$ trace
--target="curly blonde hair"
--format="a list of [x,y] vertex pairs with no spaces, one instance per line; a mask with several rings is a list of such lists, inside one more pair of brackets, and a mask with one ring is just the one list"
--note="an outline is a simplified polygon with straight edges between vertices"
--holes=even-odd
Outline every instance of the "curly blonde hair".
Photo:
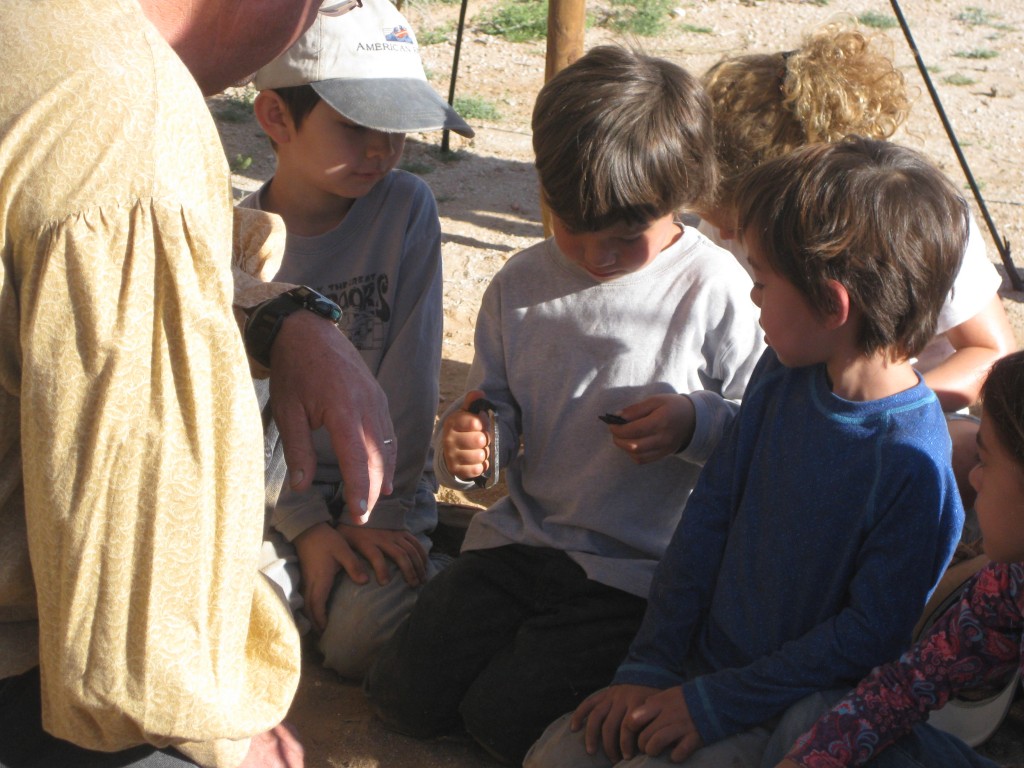
[[886,53],[879,50],[886,38],[869,37],[846,23],[828,25],[805,37],[799,49],[787,52],[745,55],[722,59],[701,78],[712,102],[716,151],[723,179],[717,195],[717,207],[730,206],[735,185],[740,176],[765,162],[807,144],[838,141],[849,134],[887,140],[907,118],[911,103],[903,76]]

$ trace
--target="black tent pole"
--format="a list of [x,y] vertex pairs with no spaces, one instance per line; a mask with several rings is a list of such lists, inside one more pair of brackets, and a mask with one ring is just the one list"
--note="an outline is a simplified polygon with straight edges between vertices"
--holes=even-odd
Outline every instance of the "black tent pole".
[[897,0],[890,0],[891,5],[915,58],[917,66],[921,74],[966,178],[983,216],[1014,290],[1019,291],[1024,290],[1024,284],[1014,265],[1010,253],[1010,244],[1006,239],[1000,236],[987,208],[940,100]]
[[[449,105],[454,107],[454,100],[458,67],[464,30],[466,13],[468,0],[462,0],[461,5],[456,38],[449,89],[448,100]],[[444,129],[442,136],[441,152],[446,153],[450,151],[450,130]]]

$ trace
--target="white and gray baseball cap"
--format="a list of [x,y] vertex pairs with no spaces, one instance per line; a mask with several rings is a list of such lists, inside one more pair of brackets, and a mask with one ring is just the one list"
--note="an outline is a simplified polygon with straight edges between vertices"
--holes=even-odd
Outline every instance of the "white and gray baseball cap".
[[467,137],[475,135],[473,129],[438,95],[427,81],[415,36],[408,22],[389,0],[362,0],[361,5],[342,15],[319,14],[311,27],[284,53],[256,73],[253,82],[258,91],[309,84],[331,108],[356,124],[384,132],[412,132],[448,129]]

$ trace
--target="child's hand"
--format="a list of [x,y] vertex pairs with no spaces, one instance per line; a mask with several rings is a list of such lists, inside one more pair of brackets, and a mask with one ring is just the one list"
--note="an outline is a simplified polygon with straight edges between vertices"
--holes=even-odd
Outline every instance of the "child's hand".
[[691,717],[680,686],[676,686],[650,696],[639,706],[635,708],[624,718],[623,729],[637,735],[637,744],[642,752],[653,757],[671,748],[670,758],[672,762],[681,763],[704,744]]
[[468,411],[469,404],[485,395],[482,391],[474,390],[466,394],[462,410],[456,411],[449,415],[443,424],[441,445],[444,462],[450,473],[460,480],[470,480],[484,474],[488,468],[489,454],[488,437],[490,426],[486,413],[474,414]]
[[295,538],[294,542],[299,558],[306,612],[315,627],[322,632],[326,626],[326,613],[327,601],[337,575],[343,567],[352,580],[364,585],[369,579],[356,555],[341,534],[327,522],[322,522],[308,529]]
[[337,529],[353,549],[371,563],[378,583],[382,585],[386,584],[391,580],[388,559],[397,565],[406,581],[413,588],[425,583],[428,559],[428,554],[416,537],[406,530],[380,529],[342,525]]
[[657,688],[634,685],[612,685],[591,695],[582,702],[572,715],[570,726],[572,731],[577,732],[586,724],[584,736],[587,754],[596,755],[599,743],[612,762],[632,758],[636,751],[635,734],[624,727],[624,719],[651,695],[660,692]]
[[614,444],[624,451],[638,464],[648,463],[672,454],[688,444],[693,435],[695,424],[695,409],[689,398],[684,395],[666,393],[651,396],[618,412],[628,423],[620,425],[609,425]]

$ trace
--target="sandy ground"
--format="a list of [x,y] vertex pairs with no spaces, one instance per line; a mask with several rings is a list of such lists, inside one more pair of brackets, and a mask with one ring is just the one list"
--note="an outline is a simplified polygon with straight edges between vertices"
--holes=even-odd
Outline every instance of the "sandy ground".
[[[468,27],[459,68],[457,95],[487,100],[500,114],[492,120],[471,120],[478,133],[473,141],[451,136],[452,155],[439,153],[440,134],[410,135],[403,165],[429,182],[438,201],[444,234],[445,290],[445,334],[441,408],[459,395],[472,352],[472,330],[481,295],[490,278],[509,256],[539,239],[543,235],[533,167],[529,121],[533,99],[543,80],[545,42],[513,44],[483,35],[474,28],[474,17],[488,5],[470,2]],[[1002,0],[906,0],[902,7],[999,232],[1013,245],[1024,242],[1024,144],[1018,134],[1024,103],[1024,4]],[[645,49],[678,62],[698,74],[724,55],[795,47],[802,32],[836,18],[869,12],[891,16],[890,5],[882,0],[817,0],[810,2],[747,0],[680,0],[679,12],[663,35],[638,41]],[[388,733],[370,717],[358,689],[319,669],[311,652],[291,718],[300,729],[308,750],[307,765],[357,768],[431,766],[486,766],[494,763],[459,737],[425,744]],[[918,96],[911,119],[896,139],[929,154],[969,194],[966,182],[899,29],[887,29],[895,57]],[[273,172],[273,156],[254,120],[238,118],[238,110],[221,98],[210,101],[214,114],[234,113],[236,120],[219,119],[228,158],[246,166],[233,179],[239,194],[253,189]],[[458,5],[406,1],[405,11],[417,31],[449,29],[449,41],[423,48],[430,80],[440,92],[447,94]],[[1024,764],[1022,713],[989,745],[995,759]],[[1013,291],[987,231],[990,257],[1004,275],[1002,298],[1019,339],[1024,339],[1024,294]],[[590,28],[586,45],[616,39],[602,30]],[[467,499],[449,493],[443,499],[459,503]],[[489,497],[477,497],[469,503],[486,503]],[[1024,267],[1024,248],[1017,261]]]

